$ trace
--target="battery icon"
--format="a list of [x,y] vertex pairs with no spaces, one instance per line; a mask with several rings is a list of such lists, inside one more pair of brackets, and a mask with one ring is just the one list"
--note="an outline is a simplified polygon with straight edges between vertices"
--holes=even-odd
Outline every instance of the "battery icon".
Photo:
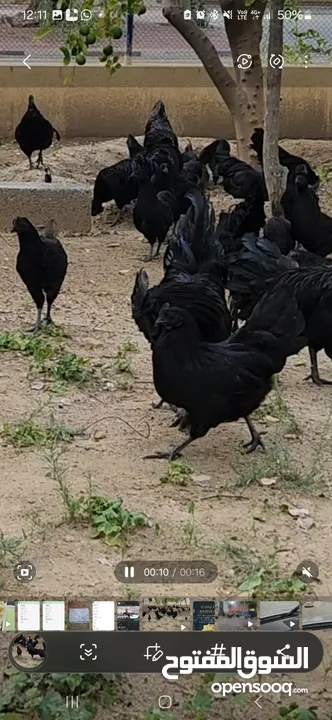
[[305,12],[304,17],[305,20],[310,20],[312,19],[312,15],[311,12]]
[[134,578],[135,573],[135,569],[134,566],[125,566],[124,571],[125,578]]

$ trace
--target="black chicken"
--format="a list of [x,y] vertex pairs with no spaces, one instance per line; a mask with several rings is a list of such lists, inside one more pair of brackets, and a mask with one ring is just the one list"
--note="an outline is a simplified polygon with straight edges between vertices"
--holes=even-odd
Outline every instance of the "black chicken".
[[[309,174],[304,166],[298,166],[296,170],[295,183],[292,193],[291,228],[294,239],[307,250],[323,257],[332,252],[332,218],[321,211],[317,198],[313,191],[309,186]],[[282,199],[282,204],[289,193],[287,188]]]
[[230,144],[225,140],[215,141],[201,152],[200,157],[202,163],[208,162],[212,170],[214,182],[217,183],[220,177],[222,180],[222,184],[225,191],[236,199],[245,199],[249,197],[259,184],[265,198],[265,189],[264,179],[261,170],[256,170],[247,163],[230,155]]
[[52,145],[54,133],[59,141],[60,137],[58,132],[45,117],[41,113],[36,106],[32,95],[29,95],[28,108],[26,112],[23,116],[15,131],[15,138],[23,153],[28,157],[30,170],[33,167],[31,157],[34,151],[39,151],[36,168],[43,164],[42,152]]
[[266,219],[264,208],[264,196],[263,189],[260,183],[257,183],[249,194],[247,199],[238,204],[229,212],[220,212],[219,223],[216,231],[220,241],[223,245],[223,239],[225,236],[229,243],[229,237],[240,238],[246,233],[253,233],[258,236],[262,227],[263,227]]
[[249,416],[260,404],[271,389],[273,375],[281,371],[289,355],[299,350],[306,343],[300,335],[304,328],[304,322],[291,289],[285,286],[282,291],[274,289],[264,296],[245,325],[223,343],[206,343],[201,341],[195,320],[186,309],[164,305],[155,324],[162,330],[153,348],[153,373],[156,390],[162,399],[171,404],[186,410],[190,429],[189,437],[173,450],[154,454],[146,457],[174,459],[194,440],[204,436],[210,428],[245,417],[252,439],[247,445],[250,453],[263,443]]
[[306,263],[302,263],[302,267],[282,271],[282,264],[291,259],[293,254],[299,260],[298,252],[290,253],[290,258],[284,258],[280,265],[280,258],[274,257],[271,253],[267,261],[263,261],[261,252],[255,247],[248,245],[245,251],[239,254],[234,263],[230,263],[228,285],[241,319],[246,319],[267,288],[274,286],[276,293],[282,293],[284,287],[290,287],[294,293],[298,306],[302,313],[306,323],[303,333],[306,339],[305,345],[309,347],[311,370],[309,377],[316,384],[320,385],[331,384],[331,382],[320,378],[317,361],[317,353],[323,349],[328,357],[332,358],[332,268],[329,262],[324,258],[315,257],[320,261],[320,266],[315,262],[310,264],[311,257],[305,258],[306,253],[301,251]]
[[205,165],[208,165],[211,171],[214,184],[216,185],[218,181],[220,175],[219,170],[219,159],[222,160],[226,156],[230,155],[230,145],[228,141],[224,139],[218,139],[213,141],[200,152],[199,157],[200,161]]
[[[318,187],[319,183],[319,176],[314,172],[309,163],[299,156],[294,155],[290,153],[283,148],[278,146],[279,161],[281,165],[287,168],[291,173],[299,164],[305,165],[308,175],[308,181],[310,186]],[[251,143],[250,147],[257,153],[258,160],[261,165],[263,164],[263,148],[264,130],[261,128],[255,128],[254,132],[251,137]]]
[[169,145],[179,152],[178,139],[172,128],[167,116],[164,103],[160,100],[155,103],[145,128],[144,146],[148,151],[152,151],[157,147],[165,145]]
[[126,141],[127,146],[129,153],[130,158],[132,159],[136,157],[136,156],[145,152],[144,148],[137,140],[133,135],[129,134]]
[[109,167],[102,169],[98,174],[94,185],[91,215],[95,216],[103,212],[103,204],[112,200],[115,201],[118,211],[114,224],[120,219],[122,209],[127,205],[137,198],[139,189],[138,179],[136,174],[141,166],[142,159],[140,155],[133,159],[127,158],[120,161]]
[[281,215],[279,216],[271,217],[266,223],[263,232],[264,237],[277,245],[280,251],[285,256],[295,248],[295,241],[291,229],[291,223]]
[[68,262],[66,252],[58,239],[46,237],[42,238],[34,226],[27,218],[18,217],[14,220],[12,231],[17,233],[19,241],[19,251],[16,264],[16,269],[27,288],[37,307],[37,317],[33,332],[39,331],[42,325],[41,315],[45,300],[47,301],[47,313],[43,322],[47,324],[51,323],[51,307],[58,295],[66,275]]
[[[161,190],[157,192],[151,180],[154,170],[153,164],[148,159],[140,170],[137,177],[139,185],[138,197],[133,212],[133,221],[137,230],[143,234],[150,244],[150,254],[144,261],[150,261],[159,255],[161,245],[165,240],[169,230],[176,220],[177,198],[170,190]],[[153,255],[154,248],[157,243],[157,248],[154,256]]]

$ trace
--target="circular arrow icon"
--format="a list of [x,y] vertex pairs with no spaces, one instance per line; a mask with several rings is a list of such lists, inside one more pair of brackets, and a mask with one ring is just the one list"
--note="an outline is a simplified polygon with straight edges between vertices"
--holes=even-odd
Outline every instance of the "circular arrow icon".
[[275,69],[282,69],[284,66],[284,59],[282,55],[275,54],[271,54],[269,61],[270,66]]

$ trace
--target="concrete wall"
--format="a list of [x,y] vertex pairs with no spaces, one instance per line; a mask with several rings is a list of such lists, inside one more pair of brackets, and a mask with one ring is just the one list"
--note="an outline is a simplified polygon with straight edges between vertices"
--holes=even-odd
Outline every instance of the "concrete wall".
[[[139,134],[143,132],[148,113],[156,100],[163,98],[175,130],[179,135],[210,137],[226,136],[231,139],[235,136],[228,111],[203,68],[199,66],[145,66],[137,65],[121,68],[111,79],[104,68],[97,66],[87,66],[75,69],[68,83],[68,69],[59,65],[33,66],[29,71],[23,64],[18,66],[0,65],[0,138],[12,138],[15,128],[26,107],[28,93],[33,93],[40,109],[64,137],[94,137],[105,138],[123,136],[129,133]],[[293,138],[332,139],[332,69],[325,67],[294,68],[285,68],[283,73],[281,137]]]

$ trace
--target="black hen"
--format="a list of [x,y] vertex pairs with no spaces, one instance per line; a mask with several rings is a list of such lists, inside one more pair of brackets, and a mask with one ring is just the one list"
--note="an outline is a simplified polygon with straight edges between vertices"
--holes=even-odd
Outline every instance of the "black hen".
[[283,255],[288,255],[295,247],[295,241],[291,229],[291,224],[287,219],[282,216],[276,216],[270,218],[266,223],[263,232],[264,237],[277,245]]
[[54,133],[59,141],[60,137],[58,132],[45,117],[41,113],[35,105],[33,96],[29,95],[28,108],[26,112],[23,116],[15,131],[15,138],[23,153],[28,157],[30,170],[33,167],[31,157],[33,152],[39,150],[37,161],[37,169],[43,162],[42,152],[52,145],[53,137]]
[[165,241],[168,231],[173,224],[176,218],[177,200],[176,196],[169,190],[162,190],[157,192],[151,181],[154,169],[151,162],[147,160],[144,166],[142,167],[138,176],[139,188],[137,200],[133,212],[133,221],[137,230],[143,234],[150,244],[150,254],[146,260],[150,262],[153,258],[154,247],[157,243],[155,258],[159,255],[161,244]]
[[261,183],[253,184],[253,188],[247,199],[238,204],[229,212],[221,212],[217,229],[217,234],[222,244],[225,234],[228,243],[230,235],[235,238],[240,238],[246,233],[253,233],[258,236],[261,229],[264,225],[266,217],[264,209],[264,192]]
[[[328,259],[316,257],[320,264],[313,260],[310,253],[300,252],[292,252],[288,258],[281,258],[271,252],[268,258],[264,261],[257,248],[249,247],[237,256],[234,263],[230,263],[228,286],[238,309],[240,318],[246,319],[267,288],[274,286],[277,292],[282,292],[284,287],[290,287],[294,293],[296,300],[305,320],[306,325],[303,334],[306,338],[306,343],[309,347],[311,370],[310,377],[316,385],[332,384],[320,378],[317,361],[317,353],[324,348],[326,354],[332,359],[332,267]],[[281,269],[286,261],[290,261],[292,256],[301,262],[303,266],[291,270]]]
[[131,298],[132,315],[138,327],[152,346],[153,346],[158,336],[158,329],[155,324],[161,308],[166,303],[171,303],[188,310],[195,319],[201,339],[211,342],[219,342],[228,337],[231,331],[231,322],[225,299],[221,298],[215,287],[209,286],[199,274],[192,276],[188,273],[178,274],[177,278],[150,288],[147,273],[142,269],[137,274]]
[[[298,166],[295,178],[295,183],[292,193],[291,228],[294,239],[307,250],[323,257],[332,252],[332,218],[321,211],[319,205],[317,198],[313,191],[309,186],[309,175],[304,166]],[[286,197],[290,190],[286,189],[285,193]],[[282,202],[286,199],[284,195]]]
[[154,106],[146,125],[144,140],[144,146],[148,151],[152,151],[157,147],[163,145],[169,145],[179,152],[178,139],[172,128],[167,116],[164,103],[160,99]]
[[201,341],[195,320],[188,311],[182,308],[164,305],[156,322],[161,332],[153,348],[153,371],[155,387],[161,398],[170,404],[185,409],[190,430],[189,438],[169,452],[157,453],[148,457],[173,459],[194,440],[204,436],[210,429],[222,423],[236,421],[241,418],[245,418],[251,434],[251,440],[248,444],[248,453],[263,444],[249,417],[260,404],[272,388],[273,376],[284,367],[287,357],[300,349],[304,343],[300,335],[304,327],[303,317],[298,308],[292,290],[286,287],[281,291],[268,293],[257,306],[246,324],[223,343],[207,343]]
[[14,220],[12,231],[17,233],[19,241],[19,251],[16,264],[16,269],[27,288],[37,308],[37,316],[36,323],[33,329],[34,333],[40,329],[42,324],[41,315],[46,297],[47,303],[47,313],[43,322],[47,324],[51,323],[51,308],[60,291],[63,282],[66,275],[68,262],[66,252],[58,239],[47,237],[42,238],[34,226],[27,218],[18,217]]
[[[305,165],[308,175],[308,179],[309,185],[318,187],[319,183],[319,176],[314,172],[309,163],[299,156],[293,155],[278,145],[279,160],[280,164],[285,167],[291,172],[300,164]],[[261,128],[255,128],[254,132],[251,137],[251,144],[250,146],[256,153],[260,164],[263,165],[263,148],[264,130]]]
[[204,148],[199,155],[199,159],[204,165],[208,165],[211,171],[213,179],[214,184],[216,185],[218,181],[219,177],[219,160],[225,157],[230,155],[230,145],[227,140],[223,139],[217,139]]
[[114,200],[118,209],[118,214],[117,218],[119,220],[121,209],[137,198],[139,187],[137,173],[141,167],[142,161],[141,154],[132,159],[124,159],[109,167],[102,169],[98,174],[94,186],[91,215],[95,216],[103,212],[103,204],[112,200]]

